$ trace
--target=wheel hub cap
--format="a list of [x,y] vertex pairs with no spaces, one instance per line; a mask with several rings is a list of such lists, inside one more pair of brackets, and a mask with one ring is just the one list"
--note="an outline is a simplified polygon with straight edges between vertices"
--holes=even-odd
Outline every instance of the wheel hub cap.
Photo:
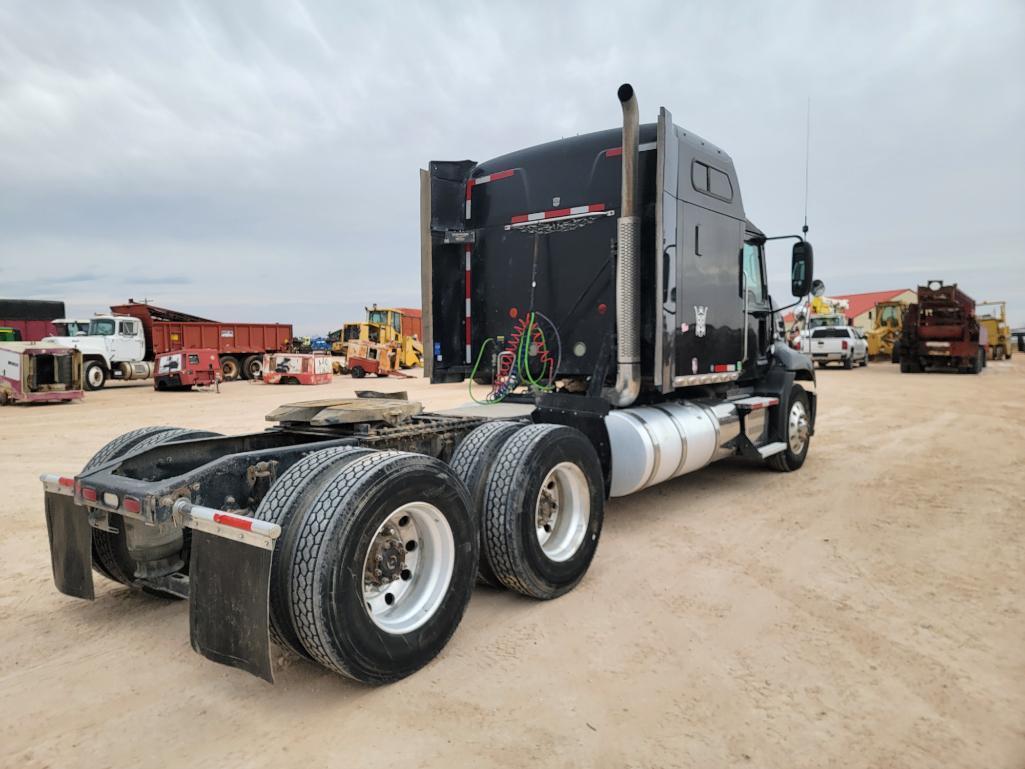
[[392,634],[408,633],[426,623],[442,604],[452,577],[455,557],[455,538],[447,521],[439,509],[427,502],[411,502],[397,509],[384,520],[370,540],[364,560],[362,580],[362,595],[364,606],[370,618],[379,629]]
[[577,552],[585,537],[590,516],[590,495],[587,480],[582,470],[572,462],[562,462],[555,466],[546,476],[542,482],[535,505],[535,528],[538,541],[545,555],[553,561],[559,562],[568,560]]
[[792,406],[790,411],[788,429],[788,439],[790,450],[795,454],[800,454],[803,450],[808,438],[809,426],[807,412],[803,403],[797,401]]

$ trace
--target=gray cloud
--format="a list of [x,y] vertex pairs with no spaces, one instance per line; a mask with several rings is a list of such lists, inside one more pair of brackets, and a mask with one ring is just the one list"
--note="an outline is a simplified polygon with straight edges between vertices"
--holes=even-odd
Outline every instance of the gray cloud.
[[[820,274],[834,293],[909,285],[935,277],[957,280],[972,295],[1009,299],[1015,321],[1025,323],[1025,273],[1014,229],[1024,207],[1025,11],[1019,2],[860,4],[631,4],[624,15],[613,5],[460,3],[352,6],[325,2],[236,2],[206,3],[8,3],[0,8],[0,224],[0,294],[64,298],[77,311],[92,312],[146,291],[155,302],[226,320],[293,320],[303,332],[322,332],[360,314],[367,302],[409,304],[418,302],[418,169],[431,159],[487,158],[533,143],[616,125],[615,87],[626,79],[636,85],[645,121],[664,103],[678,122],[728,149],[737,164],[750,217],[774,234],[798,230],[804,209],[804,104],[812,97],[810,225]],[[773,285],[781,293],[787,257],[774,251]],[[104,277],[90,282],[59,278],[96,270]]]

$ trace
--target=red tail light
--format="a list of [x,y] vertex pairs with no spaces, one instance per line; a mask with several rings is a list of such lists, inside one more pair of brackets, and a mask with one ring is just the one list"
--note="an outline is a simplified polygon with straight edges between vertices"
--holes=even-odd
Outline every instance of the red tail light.
[[843,350],[847,350],[848,348],[848,342],[847,340],[843,340],[842,343],[842,348]]
[[98,496],[96,490],[90,487],[83,486],[81,489],[81,495],[85,500],[94,502],[97,501]]
[[65,487],[74,487],[74,479],[70,477],[60,477],[58,480],[59,485]]
[[123,507],[126,512],[137,514],[141,512],[141,502],[137,498],[126,496],[123,501]]

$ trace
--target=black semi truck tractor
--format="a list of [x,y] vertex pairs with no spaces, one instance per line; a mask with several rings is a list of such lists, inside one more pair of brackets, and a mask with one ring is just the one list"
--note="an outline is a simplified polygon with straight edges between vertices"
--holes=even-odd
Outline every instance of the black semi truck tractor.
[[[354,398],[288,404],[267,416],[274,426],[252,434],[224,436],[196,429],[145,426],[104,445],[79,473],[43,475],[54,580],[61,593],[92,600],[95,574],[151,594],[189,599],[191,644],[201,655],[272,680],[271,642],[361,682],[384,683],[410,675],[438,654],[457,627],[477,580],[542,600],[564,595],[585,576],[599,542],[605,502],[737,455],[784,472],[802,467],[816,420],[815,378],[811,361],[776,339],[773,301],[766,290],[765,235],[746,218],[735,168],[727,153],[676,125],[664,108],[654,124],[640,125],[632,87],[618,89],[624,125],[515,152],[486,162],[434,162],[421,175],[421,251],[426,368],[432,382],[466,382],[476,404],[445,413],[427,413],[419,403],[392,398]],[[806,295],[812,280],[812,248],[799,235],[791,262],[792,294]]]

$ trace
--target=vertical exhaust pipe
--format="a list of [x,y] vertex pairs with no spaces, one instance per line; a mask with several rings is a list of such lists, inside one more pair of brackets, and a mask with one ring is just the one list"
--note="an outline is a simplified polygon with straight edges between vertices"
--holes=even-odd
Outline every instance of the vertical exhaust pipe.
[[620,86],[617,92],[623,113],[621,211],[617,223],[616,307],[617,355],[617,371],[615,387],[608,394],[608,400],[616,407],[629,407],[639,395],[641,378],[640,353],[639,248],[641,223],[638,214],[636,180],[638,159],[639,112],[635,92],[629,83]]

